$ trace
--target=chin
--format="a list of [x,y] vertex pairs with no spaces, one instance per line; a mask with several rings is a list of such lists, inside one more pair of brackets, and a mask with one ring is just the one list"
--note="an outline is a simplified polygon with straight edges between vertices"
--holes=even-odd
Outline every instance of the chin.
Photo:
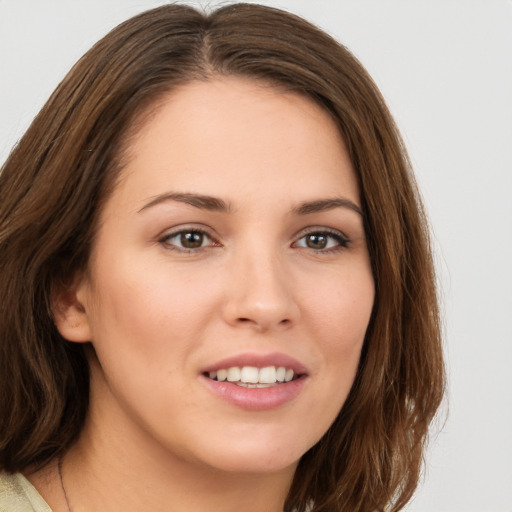
[[229,435],[226,439],[216,441],[210,437],[208,446],[204,446],[200,458],[207,465],[218,470],[232,473],[261,474],[271,474],[290,470],[294,471],[301,457],[316,441],[307,442],[303,439],[298,439],[289,433],[263,435],[258,426],[252,425],[250,429],[254,432],[252,436],[240,436]]
[[260,449],[260,454],[247,454],[239,453],[232,456],[225,454],[220,458],[210,463],[209,466],[213,469],[227,473],[235,473],[241,475],[255,475],[274,474],[284,472],[294,472],[300,459],[296,457],[288,457],[280,455],[274,456],[270,454],[263,454]]

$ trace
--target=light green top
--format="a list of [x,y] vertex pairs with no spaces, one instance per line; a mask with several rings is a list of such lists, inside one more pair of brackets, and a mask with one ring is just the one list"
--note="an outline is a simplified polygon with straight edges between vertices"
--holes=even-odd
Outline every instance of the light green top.
[[52,512],[52,510],[28,480],[21,473],[9,474],[0,471],[0,512]]

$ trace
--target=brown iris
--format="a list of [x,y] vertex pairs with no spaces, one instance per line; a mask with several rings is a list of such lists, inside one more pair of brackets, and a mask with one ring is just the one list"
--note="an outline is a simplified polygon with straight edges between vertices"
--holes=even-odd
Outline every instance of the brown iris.
[[306,244],[309,248],[318,250],[321,249],[325,249],[327,245],[328,241],[328,237],[326,235],[320,234],[311,234],[306,236]]
[[204,234],[200,232],[194,231],[186,232],[181,233],[180,238],[180,242],[183,248],[192,249],[199,248],[202,246],[204,239]]

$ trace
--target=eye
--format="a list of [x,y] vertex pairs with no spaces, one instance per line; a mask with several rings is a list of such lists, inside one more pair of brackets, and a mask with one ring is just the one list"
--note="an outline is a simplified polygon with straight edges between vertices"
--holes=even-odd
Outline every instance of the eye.
[[207,233],[201,230],[195,229],[184,229],[177,232],[165,235],[161,240],[161,242],[173,249],[189,251],[199,250],[205,247],[213,246],[217,245]]
[[343,235],[339,232],[333,231],[315,231],[306,234],[294,243],[294,247],[301,247],[321,251],[335,250],[347,247],[349,242],[348,238]]

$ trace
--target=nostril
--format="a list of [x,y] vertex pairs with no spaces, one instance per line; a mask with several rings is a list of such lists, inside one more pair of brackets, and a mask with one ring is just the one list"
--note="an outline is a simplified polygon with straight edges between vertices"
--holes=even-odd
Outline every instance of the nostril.
[[[259,325],[262,323],[247,317],[240,317],[236,319],[239,324],[252,324]],[[283,319],[279,321],[278,321],[276,325],[283,326],[287,326],[291,324],[292,323],[290,319],[286,318]]]

